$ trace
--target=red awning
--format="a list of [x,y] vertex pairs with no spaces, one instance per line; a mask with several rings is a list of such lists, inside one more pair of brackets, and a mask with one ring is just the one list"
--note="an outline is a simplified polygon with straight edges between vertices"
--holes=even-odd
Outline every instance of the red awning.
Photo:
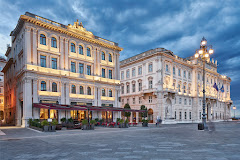
[[75,105],[69,105],[53,104],[39,103],[35,103],[34,102],[33,107],[40,108],[48,109],[63,110],[79,110],[88,111],[86,110],[95,111],[113,111],[130,112],[146,112],[146,110],[140,110],[128,109],[112,107],[103,107],[91,106]]

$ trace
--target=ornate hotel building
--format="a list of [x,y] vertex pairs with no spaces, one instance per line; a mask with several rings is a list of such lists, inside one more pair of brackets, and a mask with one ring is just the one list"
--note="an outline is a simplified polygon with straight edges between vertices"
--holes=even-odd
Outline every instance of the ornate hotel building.
[[[44,119],[55,118],[59,120],[64,117],[68,118],[72,117],[78,119],[82,119],[86,118],[86,111],[66,109],[67,110],[53,109],[55,108],[47,109],[38,104],[55,104],[61,107],[67,106],[67,107],[80,105],[87,106],[120,107],[119,99],[120,95],[120,86],[119,73],[120,75],[119,53],[122,49],[118,44],[94,35],[83,27],[82,23],[76,22],[72,25],[64,25],[36,15],[27,12],[20,16],[17,26],[10,34],[12,43],[6,53],[7,63],[3,70],[4,74],[4,81],[5,107],[8,123],[14,123],[19,126],[27,126],[27,120],[30,118]],[[119,112],[99,112],[91,111],[91,118],[116,118],[120,115]]]
[[[4,76],[3,72],[1,72],[0,73],[0,125],[4,123],[5,122],[4,119]],[[2,70],[4,67],[6,63],[6,59],[4,57],[0,57],[0,71],[2,71]]]
[[[140,105],[145,105],[148,110],[148,119],[154,123],[158,115],[163,121],[163,123],[183,123],[200,122],[202,117],[202,100],[203,96],[202,61],[190,57],[185,59],[179,57],[175,55],[169,50],[162,48],[157,48],[142,53],[126,59],[120,62],[121,90],[121,104],[122,108],[126,103],[130,103],[131,109],[140,109]],[[230,85],[231,79],[228,77],[220,75],[217,71],[217,61],[208,59],[206,65],[206,105],[207,119],[217,121],[222,120],[226,120],[230,118],[230,110],[232,102],[230,96]],[[135,112],[131,117],[131,121],[139,121],[142,119]],[[216,83],[220,87],[224,86],[224,92],[218,91],[212,86]]]

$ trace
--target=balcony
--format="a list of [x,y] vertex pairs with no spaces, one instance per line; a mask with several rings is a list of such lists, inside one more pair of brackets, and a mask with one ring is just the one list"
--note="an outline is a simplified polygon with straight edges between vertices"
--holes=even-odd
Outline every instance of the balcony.
[[115,97],[107,97],[103,96],[102,95],[101,100],[112,101],[116,100],[115,99]]
[[89,95],[77,94],[73,94],[71,93],[69,94],[70,98],[75,98],[88,99],[94,99],[94,95]]
[[143,94],[150,93],[156,93],[157,92],[157,88],[150,88],[148,89],[143,89]]
[[57,97],[61,96],[61,92],[57,92],[43,91],[38,91],[38,95],[43,96],[57,96]]

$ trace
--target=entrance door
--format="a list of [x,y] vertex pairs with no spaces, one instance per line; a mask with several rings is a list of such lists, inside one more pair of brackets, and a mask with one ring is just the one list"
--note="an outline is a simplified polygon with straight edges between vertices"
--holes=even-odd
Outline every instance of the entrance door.
[[148,117],[149,123],[153,123],[153,110],[150,108],[148,111]]

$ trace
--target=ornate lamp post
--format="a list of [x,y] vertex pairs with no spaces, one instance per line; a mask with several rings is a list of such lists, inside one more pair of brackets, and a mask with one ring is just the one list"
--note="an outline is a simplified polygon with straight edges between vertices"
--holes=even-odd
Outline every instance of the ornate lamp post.
[[234,120],[235,118],[235,114],[236,106],[233,106],[234,114]]
[[209,46],[207,46],[207,40],[203,37],[200,44],[200,49],[196,50],[195,57],[197,59],[199,59],[203,61],[203,106],[202,121],[204,128],[204,130],[208,130],[208,128],[206,122],[206,114],[205,110],[206,106],[205,87],[205,68],[206,60],[209,59],[211,53],[212,54],[213,54],[213,50],[211,45]]

